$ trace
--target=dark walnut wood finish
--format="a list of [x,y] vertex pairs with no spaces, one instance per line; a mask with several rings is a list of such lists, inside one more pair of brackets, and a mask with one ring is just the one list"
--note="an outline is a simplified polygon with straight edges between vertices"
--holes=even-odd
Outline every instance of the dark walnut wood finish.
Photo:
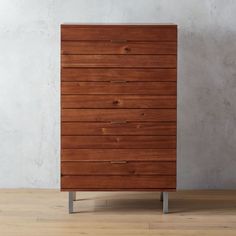
[[172,191],[176,189],[176,128],[177,74],[177,25],[61,25],[61,190],[65,191],[94,190],[151,190]]

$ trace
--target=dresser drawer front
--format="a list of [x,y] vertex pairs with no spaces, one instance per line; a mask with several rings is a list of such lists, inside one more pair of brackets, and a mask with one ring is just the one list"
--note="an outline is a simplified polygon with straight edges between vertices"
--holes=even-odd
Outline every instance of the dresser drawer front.
[[119,190],[152,189],[174,189],[176,186],[176,176],[136,176],[131,176],[61,176],[61,190],[72,190],[74,189],[79,190]]
[[123,122],[130,121],[143,121],[147,122],[148,121],[150,122],[155,121],[153,122],[162,121],[176,121],[176,109],[131,109],[127,111],[127,109],[62,109],[62,114],[61,118],[63,122],[66,121],[78,121],[101,122],[114,122],[119,121]]
[[120,160],[120,161],[115,160],[109,162],[105,161],[101,162],[90,162],[86,161],[74,162],[62,162],[61,171],[62,175],[165,175],[176,175],[176,162],[161,162],[139,161],[140,162],[134,161],[124,161]]
[[103,149],[109,148],[107,149],[112,148],[112,149],[117,148],[139,148],[151,148],[149,149],[156,148],[176,148],[176,137],[174,136],[62,136],[61,140],[61,144],[62,148],[86,148],[84,149],[91,148],[105,148]]
[[123,68],[68,68],[61,68],[61,82],[71,82],[78,81],[82,82],[91,81],[97,82],[112,81],[137,81],[141,82],[168,81],[176,81],[177,71],[176,69],[163,69],[137,68],[133,69],[131,68],[127,69]]
[[135,148],[137,149],[62,149],[61,152],[61,160],[64,161],[110,161],[119,160],[123,161],[125,157],[126,162],[127,161],[175,161],[176,159],[176,150],[174,149],[139,149]]
[[176,54],[177,46],[177,42],[122,42],[102,41],[104,42],[98,41],[93,42],[79,41],[62,41],[61,50],[62,55],[94,55],[92,54],[99,55],[103,55],[125,54],[125,55],[132,54],[148,54],[152,55],[159,54]]
[[126,123],[118,122],[114,122],[116,123],[110,122],[64,122],[61,126],[61,134],[64,135],[176,135],[176,122],[124,122]]
[[176,96],[172,95],[165,96],[147,95],[63,95],[61,98],[61,102],[62,108],[119,108],[146,108],[144,109],[151,108],[176,108]]
[[170,191],[176,189],[176,158],[177,78],[177,25],[62,25],[61,30],[61,161],[61,189],[65,191],[94,190],[166,190]]
[[98,95],[104,94],[102,95],[111,94],[124,94],[122,95],[128,94],[151,95],[149,94],[158,95],[176,95],[176,83],[174,82],[125,82],[121,81],[123,82],[62,82],[61,85],[61,92],[63,95],[66,94],[100,94]]
[[177,41],[177,29],[176,25],[166,25],[155,27],[157,26],[151,26],[119,25],[100,25],[94,26],[96,25],[61,25],[61,41],[70,40],[92,40],[90,41],[99,40],[115,40],[115,41],[119,40],[124,41],[124,40],[131,41]]
[[176,55],[62,55],[61,58],[62,67],[113,67],[134,68],[176,68],[177,60]]

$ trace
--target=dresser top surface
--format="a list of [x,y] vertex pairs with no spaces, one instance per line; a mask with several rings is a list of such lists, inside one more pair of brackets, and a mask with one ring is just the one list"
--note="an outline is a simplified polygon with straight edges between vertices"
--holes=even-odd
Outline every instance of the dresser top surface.
[[99,26],[108,27],[112,26],[113,27],[132,27],[167,27],[176,27],[177,25],[178,24],[170,23],[80,23],[82,24],[76,23],[64,23],[60,25],[62,26],[60,27],[94,27]]

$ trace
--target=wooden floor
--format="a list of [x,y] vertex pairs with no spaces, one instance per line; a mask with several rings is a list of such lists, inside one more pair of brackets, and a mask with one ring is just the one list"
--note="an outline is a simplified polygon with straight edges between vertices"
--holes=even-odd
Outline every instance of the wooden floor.
[[161,202],[159,201],[160,193],[156,192],[85,192],[77,193],[77,200],[75,209],[81,212],[70,215],[67,212],[67,193],[62,193],[56,190],[0,190],[0,236],[7,236],[11,235],[18,236],[63,236],[87,235],[100,236],[112,236],[123,235],[123,236],[170,235],[187,236],[185,235],[198,236],[219,235],[223,236],[236,236],[236,191],[183,191],[170,194],[170,200],[169,204],[171,213],[163,216],[162,211]]

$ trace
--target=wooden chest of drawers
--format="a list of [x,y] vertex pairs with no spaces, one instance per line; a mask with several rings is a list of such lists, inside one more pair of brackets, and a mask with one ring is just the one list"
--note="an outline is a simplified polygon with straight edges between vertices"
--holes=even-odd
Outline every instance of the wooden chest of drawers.
[[176,189],[176,129],[177,41],[177,25],[61,25],[61,190],[71,192],[97,190],[149,190],[172,191]]

